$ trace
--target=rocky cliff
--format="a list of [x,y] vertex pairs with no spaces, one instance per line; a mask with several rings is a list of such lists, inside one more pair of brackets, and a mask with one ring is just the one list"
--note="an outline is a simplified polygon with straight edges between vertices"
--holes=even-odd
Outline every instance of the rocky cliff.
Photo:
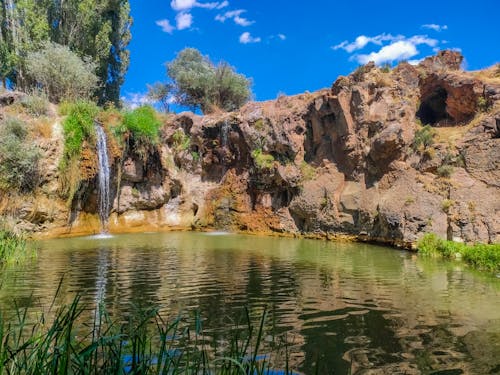
[[[500,242],[500,73],[497,67],[481,72],[465,72],[459,69],[463,58],[458,53],[443,51],[415,66],[403,62],[392,70],[379,68],[371,64],[359,68],[348,77],[339,77],[330,89],[291,97],[282,96],[273,101],[247,104],[237,112],[198,116],[189,112],[165,117],[160,144],[145,158],[132,150],[122,156],[110,146],[113,175],[113,206],[109,224],[110,232],[181,229],[218,229],[261,233],[300,234],[331,238],[346,236],[408,247],[426,232],[434,232],[445,238],[463,241]],[[15,202],[9,197],[3,197],[3,211],[11,216],[18,226],[41,235],[87,234],[100,231],[100,224],[96,212],[95,153],[90,149],[83,153],[82,165],[87,165],[85,180],[72,205],[68,206],[58,197],[58,161],[63,153],[60,126],[56,121],[50,135],[38,140],[43,151],[41,186],[36,196],[25,197]]]

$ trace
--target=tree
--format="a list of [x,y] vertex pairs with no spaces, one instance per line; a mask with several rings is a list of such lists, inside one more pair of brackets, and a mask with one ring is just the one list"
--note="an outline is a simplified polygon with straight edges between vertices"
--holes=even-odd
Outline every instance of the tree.
[[29,77],[40,87],[44,90],[51,101],[58,102],[62,100],[73,100],[89,98],[97,87],[98,82],[98,78],[94,73],[96,64],[88,59],[82,59],[67,47],[54,43],[47,42],[41,50],[37,52],[31,52],[26,59],[26,66]]
[[234,68],[222,61],[217,67],[206,57],[202,55],[198,50],[191,48],[186,48],[178,54],[176,58],[171,62],[167,64],[167,74],[171,79],[175,88],[175,94],[176,100],[179,104],[191,107],[199,107],[205,113],[211,112],[218,108],[228,111],[236,110],[249,100],[251,96],[250,86],[252,82],[244,76],[235,72]]
[[174,88],[172,84],[166,83],[157,82],[152,85],[147,85],[148,89],[147,97],[152,100],[152,102],[158,103],[163,111],[164,112],[169,112],[170,98]]
[[129,0],[1,0],[0,5],[0,42],[8,53],[2,54],[15,57],[7,68],[0,66],[1,78],[6,78],[20,90],[29,90],[38,82],[32,82],[26,74],[26,58],[31,52],[39,50],[48,40],[68,47],[81,58],[91,58],[95,65],[95,73],[103,84],[96,87],[95,95],[100,103],[112,102],[119,105],[120,90],[129,64],[129,54],[127,47],[131,39],[130,29],[131,23]]

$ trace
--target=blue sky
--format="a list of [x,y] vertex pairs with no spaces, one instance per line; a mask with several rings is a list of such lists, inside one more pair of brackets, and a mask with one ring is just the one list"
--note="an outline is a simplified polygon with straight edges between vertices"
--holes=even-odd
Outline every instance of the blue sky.
[[378,64],[395,63],[401,60],[416,61],[441,49],[453,48],[461,50],[466,59],[466,69],[472,70],[488,67],[500,61],[500,29],[498,22],[500,0],[452,1],[422,0],[418,2],[346,0],[289,1],[281,0],[130,0],[134,20],[131,45],[131,63],[121,95],[132,102],[141,102],[147,84],[166,80],[164,63],[173,59],[179,51],[186,47],[195,47],[215,62],[223,60],[234,66],[238,72],[252,78],[255,100],[273,99],[280,93],[293,94],[329,87],[339,75],[346,75],[361,64],[374,59]]

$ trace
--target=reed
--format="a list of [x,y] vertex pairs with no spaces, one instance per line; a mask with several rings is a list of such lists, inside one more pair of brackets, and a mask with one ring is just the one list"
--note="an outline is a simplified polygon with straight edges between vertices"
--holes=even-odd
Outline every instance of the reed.
[[224,375],[249,374],[292,374],[287,363],[283,364],[284,370],[271,369],[273,361],[287,350],[285,343],[275,346],[273,353],[261,355],[267,312],[262,313],[258,325],[254,325],[247,309],[243,319],[230,330],[226,339],[215,345],[204,337],[201,317],[197,313],[189,325],[185,318],[179,317],[168,323],[160,314],[158,308],[139,309],[122,322],[112,318],[103,306],[98,307],[90,324],[83,314],[87,310],[78,295],[69,305],[34,316],[26,309],[17,308],[13,319],[6,319],[0,313],[0,374],[195,374],[220,374]]
[[29,246],[24,236],[16,234],[5,227],[0,222],[0,266],[4,266],[10,264],[18,264],[34,257],[36,253],[33,248]]

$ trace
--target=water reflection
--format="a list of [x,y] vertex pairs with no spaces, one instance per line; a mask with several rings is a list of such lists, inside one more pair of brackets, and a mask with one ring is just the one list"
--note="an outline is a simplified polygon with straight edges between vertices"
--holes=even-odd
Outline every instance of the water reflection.
[[368,245],[230,235],[211,236],[189,233],[170,233],[115,236],[110,238],[80,238],[42,242],[38,261],[24,268],[12,269],[5,275],[0,297],[1,309],[8,312],[16,299],[20,305],[49,306],[62,276],[61,295],[56,304],[68,303],[76,293],[82,292],[84,301],[97,310],[100,302],[104,302],[112,316],[122,319],[139,305],[159,305],[164,316],[173,316],[198,309],[204,318],[203,324],[209,336],[217,341],[221,330],[237,321],[244,305],[256,320],[267,306],[267,329],[277,334],[287,333],[294,370],[310,374],[317,366],[321,373],[354,374],[370,369],[379,373],[397,373],[416,374],[447,370],[451,373],[494,373],[500,369],[500,280],[492,276],[471,272],[460,264],[417,259],[414,254]]

